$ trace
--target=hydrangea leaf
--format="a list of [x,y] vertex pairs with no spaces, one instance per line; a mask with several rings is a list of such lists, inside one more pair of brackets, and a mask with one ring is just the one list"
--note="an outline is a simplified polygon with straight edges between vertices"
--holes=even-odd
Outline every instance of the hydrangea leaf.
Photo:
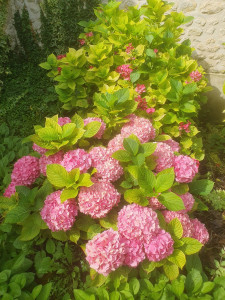
[[168,193],[162,193],[158,198],[160,202],[161,203],[169,210],[173,211],[177,211],[185,209],[183,201],[180,197],[175,194],[171,192],[166,192]]
[[170,234],[176,238],[179,239],[183,236],[183,228],[181,223],[178,218],[175,218],[169,222],[168,227]]
[[132,189],[130,190],[126,190],[124,196],[125,200],[129,203],[135,203],[143,206],[147,206],[149,203],[141,189]]
[[70,241],[75,242],[73,243],[77,243],[80,237],[80,230],[76,227],[74,227],[68,232]]
[[112,155],[113,158],[119,161],[124,162],[129,162],[131,160],[131,156],[128,151],[124,150],[119,150],[115,152]]
[[177,278],[179,274],[179,269],[177,265],[176,265],[171,262],[167,261],[167,263],[163,265],[163,268],[166,275],[170,280],[173,280]]
[[92,121],[94,122],[91,122],[84,127],[84,128],[86,131],[84,133],[84,137],[86,138],[90,138],[96,135],[98,132],[101,126],[101,123],[97,121]]
[[214,182],[210,180],[206,179],[201,179],[203,180],[196,180],[190,183],[189,184],[190,192],[194,194],[194,195],[198,195],[205,196],[209,194],[212,190],[214,185]]
[[173,263],[179,267],[180,269],[184,269],[183,268],[186,263],[186,259],[185,255],[181,250],[177,249],[175,249],[173,253],[167,258],[167,260]]
[[144,167],[140,168],[139,167],[138,174],[138,183],[141,188],[145,190],[146,193],[152,193],[154,187],[156,182],[155,176],[154,176],[153,172]]
[[185,237],[180,240],[185,243],[180,249],[187,255],[189,255],[194,254],[200,251],[203,245],[204,244],[202,244],[197,240],[193,238]]
[[150,156],[153,152],[154,154],[155,148],[156,150],[157,145],[156,143],[145,143],[141,145],[141,147],[143,150],[145,157]]
[[48,165],[47,166],[47,172],[46,170],[47,177],[50,183],[51,183],[55,186],[61,188],[66,186],[66,187],[72,183],[68,173],[65,168],[58,164],[50,164]]
[[139,146],[138,142],[131,138],[125,138],[123,142],[123,147],[124,145],[125,150],[127,150],[130,154],[135,156],[138,152],[139,148]]
[[69,199],[73,199],[77,196],[78,192],[78,190],[76,189],[64,189],[61,194],[60,197],[62,203]]
[[175,177],[174,168],[168,168],[170,169],[166,169],[158,173],[156,177],[155,191],[159,193],[162,192],[163,192],[171,188],[174,182]]

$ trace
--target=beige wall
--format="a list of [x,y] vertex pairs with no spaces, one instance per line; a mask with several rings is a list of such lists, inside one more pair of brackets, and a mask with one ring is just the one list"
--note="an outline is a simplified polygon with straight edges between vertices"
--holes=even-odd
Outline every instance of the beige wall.
[[[190,39],[195,50],[193,53],[193,57],[197,59],[200,65],[204,67],[211,84],[215,88],[215,92],[209,92],[210,104],[213,108],[213,112],[212,116],[215,117],[219,114],[221,114],[222,109],[225,109],[225,97],[222,92],[222,87],[225,80],[225,46],[222,44],[225,43],[225,0],[172,0],[175,4],[173,10],[182,11],[187,15],[194,16],[194,20],[191,23],[184,26],[184,34],[181,39],[189,38]],[[24,4],[27,6],[34,29],[38,30],[40,27],[40,4],[41,0],[9,0],[9,14],[6,31],[11,37],[11,42],[13,46],[16,36],[12,21],[12,17],[17,9],[21,10]],[[147,2],[144,0],[120,0],[122,3],[122,9],[130,5],[142,5]],[[101,0],[104,2],[107,0]]]

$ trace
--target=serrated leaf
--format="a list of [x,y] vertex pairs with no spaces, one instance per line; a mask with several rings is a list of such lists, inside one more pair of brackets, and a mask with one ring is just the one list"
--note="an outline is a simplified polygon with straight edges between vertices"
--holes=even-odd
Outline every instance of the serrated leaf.
[[77,185],[80,186],[90,187],[91,186],[94,184],[91,180],[91,175],[88,173],[84,173],[80,175],[79,180]]
[[123,147],[124,145],[125,150],[127,150],[130,154],[135,156],[138,153],[139,145],[134,139],[130,138],[125,138],[123,142]]
[[142,167],[144,168],[139,168],[138,173],[138,182],[139,186],[145,190],[147,194],[152,192],[155,185],[155,182],[156,180],[154,175],[153,172],[152,172],[146,168]]
[[150,156],[153,152],[154,154],[155,148],[156,150],[157,145],[156,143],[145,143],[141,145],[141,148],[143,148],[143,150],[145,157]]
[[133,295],[137,295],[140,289],[140,283],[138,279],[136,278],[131,278],[129,282],[130,291],[131,291]]
[[171,192],[166,192],[168,193],[162,193],[158,198],[160,202],[161,203],[169,210],[173,211],[177,211],[185,209],[183,201],[180,197],[175,194]]
[[133,83],[137,81],[140,77],[141,74],[138,72],[132,72],[130,75],[131,82]]
[[129,162],[131,159],[131,155],[125,150],[119,150],[115,152],[111,155],[114,159],[115,159],[122,162]]
[[175,238],[180,239],[183,235],[183,228],[181,223],[178,218],[174,218],[174,219],[170,221],[168,225],[169,231],[170,232],[172,236],[177,237]]
[[84,126],[84,122],[82,118],[77,114],[75,114],[71,119],[72,122],[75,123],[75,124],[77,128],[83,128]]
[[78,168],[76,168],[74,169],[69,172],[69,176],[71,180],[71,182],[75,182],[73,183],[77,182],[80,176],[80,169]]
[[207,294],[212,291],[215,286],[215,284],[216,283],[212,282],[207,281],[209,282],[204,282],[201,290],[201,293],[206,294]]
[[156,178],[155,191],[158,193],[163,192],[171,188],[174,182],[175,177],[174,168],[168,168],[170,169],[166,169],[158,173]]
[[51,233],[52,237],[56,239],[57,240],[64,242],[68,240],[68,238],[66,232],[62,231],[58,231],[52,232],[51,230]]
[[175,249],[172,254],[168,257],[167,258],[168,260],[176,265],[181,269],[183,269],[183,268],[186,263],[186,258],[184,254],[181,250],[177,249]]
[[149,202],[140,189],[132,189],[130,190],[126,190],[124,194],[124,199],[129,203],[135,203],[143,206],[147,206],[149,203]]
[[197,240],[193,238],[185,237],[181,239],[185,244],[182,246],[181,250],[187,255],[195,254],[196,253],[200,251],[203,245],[204,244],[202,244]]
[[214,182],[210,180],[206,179],[201,179],[203,180],[196,180],[190,183],[189,182],[190,193],[197,195],[205,196],[209,194],[212,190],[214,185]]
[[178,184],[173,186],[172,188],[172,192],[173,192],[179,195],[182,195],[188,192],[189,190],[188,184],[184,184],[185,183],[181,184]]
[[66,138],[70,136],[71,136],[71,135],[73,132],[76,126],[74,123],[68,123],[64,125],[63,124],[62,133],[62,138]]
[[31,215],[23,222],[22,227],[23,225],[22,229],[21,234],[19,238],[22,241],[29,241],[31,240],[38,235],[40,231],[43,227],[47,228],[46,224],[44,222],[41,217],[39,213],[36,213]]
[[37,132],[38,136],[44,141],[48,142],[49,141],[57,140],[59,139],[59,135],[56,129],[49,127],[44,127],[46,128],[39,129]]
[[80,237],[80,230],[78,228],[74,227],[68,232],[70,241],[75,242],[73,243],[77,243]]
[[203,280],[201,274],[198,270],[192,269],[187,275],[185,285],[187,292],[190,293],[194,294],[195,293],[201,289],[203,282]]
[[20,222],[24,220],[28,217],[30,213],[30,209],[22,206],[17,205],[17,206],[10,210],[7,214],[5,218],[5,223],[14,224]]
[[86,138],[90,138],[95,136],[98,132],[101,126],[101,123],[97,121],[94,121],[89,123],[83,128],[87,131],[85,131],[83,136]]
[[68,173],[65,168],[58,164],[50,164],[48,165],[47,166],[47,172],[46,170],[47,177],[50,183],[51,183],[55,186],[61,188],[67,186],[68,186],[72,183]]
[[173,280],[177,278],[179,274],[179,270],[178,266],[168,261],[167,262],[167,263],[163,265],[163,268],[166,275],[170,280]]
[[76,221],[76,227],[81,230],[85,232],[87,232],[90,226],[94,225],[95,224],[96,224],[94,220],[89,216],[85,215],[81,215]]
[[108,229],[111,228],[116,231],[118,230],[117,225],[117,220],[118,214],[115,210],[111,210],[107,215],[107,216],[99,220],[100,225],[104,228]]
[[171,284],[172,288],[171,288],[173,293],[178,297],[179,300],[184,291],[185,283],[185,276],[182,275],[180,276],[176,279],[171,282]]
[[78,190],[76,189],[64,189],[61,194],[60,197],[61,203],[62,203],[69,199],[73,199],[75,202],[75,197],[77,196],[78,192]]

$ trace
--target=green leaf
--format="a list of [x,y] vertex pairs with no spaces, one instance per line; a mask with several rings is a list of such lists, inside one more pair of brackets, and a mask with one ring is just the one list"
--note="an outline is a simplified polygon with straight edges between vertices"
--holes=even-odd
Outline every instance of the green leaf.
[[94,269],[90,269],[90,275],[92,282],[91,281],[92,286],[99,287],[103,285],[107,279],[107,277],[101,274],[97,273]]
[[177,211],[185,209],[183,201],[180,197],[175,194],[171,192],[166,192],[168,193],[162,193],[158,198],[160,202],[161,203],[169,210],[173,211]]
[[201,274],[198,270],[194,269],[192,269],[187,275],[185,285],[187,292],[193,294],[200,290],[202,286],[203,282],[203,280]]
[[74,123],[68,123],[64,125],[63,124],[62,133],[62,138],[66,138],[71,136],[76,126]]
[[65,168],[58,164],[51,164],[47,165],[47,172],[46,170],[48,180],[55,186],[61,188],[67,186],[68,186],[72,183],[70,179],[69,175]]
[[195,194],[193,195],[198,195],[205,196],[209,194],[212,190],[214,185],[214,182],[210,180],[206,179],[201,179],[203,180],[196,180],[190,183],[189,182],[190,193]]
[[168,168],[170,169],[166,169],[158,173],[156,178],[155,191],[158,193],[163,192],[171,188],[173,184],[175,177],[174,168]]
[[124,194],[124,199],[129,203],[135,203],[141,205],[146,206],[150,203],[149,202],[146,198],[143,193],[140,189],[129,189],[131,190],[126,190]]
[[96,224],[94,220],[89,216],[85,215],[81,215],[76,221],[76,223],[75,223],[77,228],[85,232],[87,232],[90,227],[91,226],[95,224]]
[[195,93],[195,92],[197,89],[197,84],[195,83],[191,83],[189,84],[188,84],[184,87],[183,92],[184,95],[187,95]]
[[99,220],[100,225],[104,228],[108,229],[111,228],[116,231],[117,231],[117,219],[118,215],[116,211],[115,210],[111,210],[107,215],[107,216]]
[[146,51],[146,55],[152,58],[155,58],[156,56],[156,54],[153,49],[147,49]]
[[171,289],[174,294],[178,297],[179,300],[184,291],[185,276],[182,275],[180,276],[176,279],[171,282],[171,287],[172,285]]
[[61,202],[62,203],[69,199],[75,199],[76,195],[77,197],[78,192],[77,188],[76,190],[74,189],[64,189],[61,194],[60,196]]
[[94,184],[91,180],[91,174],[88,173],[84,173],[80,175],[78,183],[78,186],[82,186],[89,187],[93,185]]
[[33,288],[31,295],[32,294],[33,299],[36,299],[37,297],[40,293],[42,289],[42,284],[38,285]]
[[138,182],[139,186],[145,190],[145,192],[150,193],[152,192],[155,185],[156,179],[155,181],[155,177],[153,173],[154,172],[152,172],[146,168],[142,167],[143,168],[139,168],[138,173]]
[[139,153],[138,155],[132,158],[133,163],[139,167],[143,166],[143,165],[145,162],[145,157],[143,153]]
[[181,269],[183,269],[183,268],[186,263],[186,258],[184,253],[180,250],[179,249],[175,249],[173,253],[168,257],[167,258],[168,260],[176,265]]
[[14,197],[8,198],[9,197],[0,196],[0,209],[8,210],[9,209],[17,204],[16,199]]
[[42,128],[37,131],[38,136],[42,139],[41,140],[48,142],[49,141],[55,141],[59,140],[59,134],[56,129],[49,127],[44,127],[46,128]]
[[69,172],[69,176],[71,180],[71,182],[75,182],[73,183],[77,182],[80,176],[80,172],[79,168],[76,168],[74,169]]
[[43,286],[41,291],[36,299],[37,300],[49,300],[49,298],[52,288],[52,283],[48,283]]
[[145,157],[150,156],[152,154],[153,154],[156,149],[157,145],[156,143],[145,143],[141,145],[141,147],[143,150]]
[[20,237],[20,240],[24,241],[28,241],[31,240],[38,235],[41,229],[41,228],[46,226],[39,213],[39,212],[31,215],[23,222],[22,227],[23,225]]
[[54,241],[52,239],[48,239],[46,245],[46,251],[50,254],[54,254],[56,249]]
[[130,291],[131,291],[133,295],[137,295],[140,289],[140,284],[138,279],[136,278],[131,278],[131,280],[129,282]]
[[54,239],[65,242],[66,240],[67,242],[68,238],[66,232],[62,231],[58,231],[52,232],[51,230],[51,234]]
[[179,195],[182,195],[188,192],[189,190],[189,188],[187,184],[183,183],[184,184],[178,184],[173,186],[172,188],[172,192],[173,192]]
[[197,240],[193,238],[185,237],[181,239],[185,244],[181,247],[181,250],[187,255],[195,254],[196,253],[200,251],[203,245],[204,244],[202,244]]
[[114,291],[110,293],[110,300],[120,300],[121,298],[120,296],[120,292],[116,291]]
[[179,271],[178,266],[168,261],[167,260],[166,264],[163,265],[163,268],[166,275],[170,280],[173,280],[177,278],[179,274]]
[[17,206],[10,210],[7,214],[5,218],[5,223],[16,224],[14,223],[22,222],[24,220],[29,216],[30,212],[30,208],[26,208],[22,206],[17,205]]
[[77,114],[75,114],[71,119],[72,122],[75,123],[75,124],[77,128],[83,128],[84,126],[84,122],[82,118]]
[[73,290],[73,291],[75,299],[76,300],[94,300],[95,298],[95,296],[94,295],[90,295],[90,294],[82,290],[76,289]]
[[129,93],[130,95],[129,89],[125,88],[126,89],[120,89],[114,93],[114,97],[115,95],[118,100],[117,99],[117,103],[122,103],[126,102],[129,98]]
[[145,37],[147,41],[151,44],[154,38],[154,36],[152,35],[146,35]]
[[125,150],[119,150],[115,152],[111,155],[114,159],[115,159],[122,162],[129,162],[131,159],[131,155]]
[[123,147],[124,145],[125,150],[127,150],[130,154],[135,156],[138,153],[139,145],[134,139],[130,138],[125,138],[123,142]]
[[69,237],[70,241],[75,242],[73,243],[77,243],[80,237],[80,230],[78,228],[74,227],[67,233],[69,233]]
[[209,282],[204,282],[201,290],[201,293],[206,294],[207,294],[212,291],[215,286],[215,284],[216,283],[212,282],[207,281]]
[[141,74],[138,72],[132,72],[130,76],[131,82],[133,83],[137,81],[140,77]]
[[99,233],[101,233],[102,229],[100,225],[98,224],[95,224],[91,225],[88,229],[87,234],[87,238],[88,240],[93,238],[93,237]]
[[96,135],[98,132],[101,126],[101,123],[97,121],[93,121],[93,122],[87,124],[84,128],[86,130],[83,136],[86,138],[90,138]]

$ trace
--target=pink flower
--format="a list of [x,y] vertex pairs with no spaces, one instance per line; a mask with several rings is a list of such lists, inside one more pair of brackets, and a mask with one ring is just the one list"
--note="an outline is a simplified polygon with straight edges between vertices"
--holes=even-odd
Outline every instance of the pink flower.
[[205,244],[208,242],[209,238],[209,234],[204,224],[199,221],[199,220],[195,218],[196,219],[191,220],[192,226],[192,238],[193,238],[197,239],[200,243]]
[[123,79],[126,80],[130,80],[130,73],[134,70],[132,69],[131,69],[130,65],[126,64],[128,65],[125,64],[125,65],[118,66],[116,70],[116,72],[120,73]]
[[155,108],[147,108],[146,111],[146,113],[150,114],[155,112]]
[[64,55],[59,55],[57,56],[57,60],[61,60],[62,58],[66,57],[66,54],[62,54]]
[[65,231],[70,230],[73,225],[75,221],[75,218],[78,214],[78,209],[76,204],[75,199],[71,199],[64,201],[66,202],[61,203],[60,196],[62,191],[56,191],[47,196],[47,197],[44,203],[44,207],[42,209],[40,213],[42,218],[53,232],[62,230]]
[[171,148],[171,147],[164,143],[160,142],[158,144],[157,142],[157,147],[153,155],[156,159],[157,167],[156,165],[155,171],[158,172],[159,172],[165,169],[169,168],[173,166],[174,158],[174,154]]
[[89,32],[84,34],[88,37],[92,37],[93,36],[93,32]]
[[49,150],[43,148],[39,146],[34,143],[33,144],[32,149],[40,154],[43,154],[47,151]]
[[106,124],[105,123],[102,119],[94,117],[89,118],[91,117],[84,119],[84,124],[85,126],[90,123],[94,121],[97,121],[101,123],[101,126],[99,130],[95,136],[94,137],[98,139],[101,139],[102,135],[103,135],[106,128]]
[[178,212],[182,213],[187,213],[187,212],[192,210],[195,200],[193,196],[189,193],[188,192],[182,195],[179,195],[180,197],[183,201],[185,208],[185,209]]
[[146,111],[148,106],[145,98],[141,98],[141,96],[139,95],[134,99],[137,103],[138,101],[138,108]]
[[14,163],[14,167],[11,176],[12,182],[16,185],[22,185],[27,186],[32,185],[39,176],[40,175],[39,160],[38,158],[31,156],[25,156],[16,161],[15,165]]
[[124,136],[121,134],[117,134],[119,135],[116,135],[113,139],[109,141],[108,146],[108,151],[109,155],[110,155],[115,152],[119,150],[120,150],[124,149],[123,144]]
[[160,229],[157,233],[157,234],[152,237],[148,242],[144,243],[144,247],[147,258],[151,261],[160,261],[169,256],[173,253],[174,249],[173,246],[174,242],[170,234],[164,230]]
[[54,154],[49,156],[43,155],[41,157],[39,161],[40,170],[43,175],[46,176],[47,165],[52,164],[61,164],[61,163],[63,159],[63,153],[64,152],[60,151]]
[[123,126],[121,130],[121,134],[125,137],[129,137],[132,134],[136,135],[140,141],[141,143],[145,143],[155,138],[155,129],[154,129],[150,120],[141,117],[137,117],[137,116],[133,114],[129,116],[130,121]]
[[124,263],[122,264],[132,267],[137,267],[141,261],[142,262],[145,258],[145,255],[142,242],[138,240],[129,240],[123,237],[122,242],[124,243],[125,247],[125,256]]
[[91,268],[97,271],[97,272],[106,276],[111,272],[115,270],[123,264],[125,248],[121,238],[118,232],[114,231],[111,228],[108,230],[98,234],[91,240],[86,244],[86,252],[87,256],[86,258],[89,263]]
[[68,123],[71,123],[71,119],[68,117],[61,117],[58,119],[58,123],[61,127],[62,126]]
[[135,49],[132,45],[132,43],[128,43],[130,44],[126,47],[126,53],[130,53],[133,49]]
[[81,212],[89,215],[93,218],[100,218],[105,217],[110,210],[116,205],[119,203],[120,199],[120,195],[113,185],[109,182],[107,182],[101,181],[103,182],[99,182],[93,183],[95,184],[90,187],[81,187],[80,192],[78,198],[79,207]]
[[145,92],[146,92],[146,88],[144,84],[137,84],[136,88],[135,89],[136,92],[140,94],[141,94]]
[[86,43],[85,39],[80,39],[79,41],[80,45],[84,45]]
[[172,139],[168,139],[170,140],[166,140],[161,143],[163,143],[167,144],[171,148],[173,152],[178,152],[180,151],[180,147],[178,142],[177,142]]
[[89,66],[89,69],[93,69],[94,67],[93,66]]
[[163,204],[162,205],[156,197],[150,197],[152,198],[148,198],[149,202],[150,205],[153,210],[159,210],[166,209],[166,208]]
[[137,239],[142,241],[151,237],[153,233],[159,230],[159,223],[156,212],[154,212],[151,208],[147,207],[143,207],[136,204],[132,204],[123,207],[120,211],[118,215],[118,230],[121,235],[130,240]]
[[189,128],[191,124],[191,122],[189,121],[186,123],[183,122],[179,123],[179,130],[182,131],[183,130],[187,133],[188,133],[190,132],[190,128]]
[[196,71],[192,71],[190,74],[190,76],[192,79],[193,80],[196,82],[200,81],[202,79],[202,75],[197,69]]
[[183,237],[192,237],[192,224],[190,219],[188,215],[187,214],[179,213],[181,212],[170,211],[164,210],[166,211],[162,211],[163,217],[164,215],[165,222],[169,223],[172,220],[176,218],[181,222],[183,229]]
[[196,160],[191,158],[192,157],[181,155],[177,156],[175,156],[174,161],[174,168],[176,179],[176,181],[182,183],[186,183],[191,182],[196,174],[197,174],[199,166],[199,161]]
[[80,172],[83,173],[87,172],[87,171],[92,165],[92,161],[90,155],[85,150],[81,149],[77,149],[75,150],[71,150],[69,151],[65,154],[61,163],[61,164],[69,173],[72,169],[79,168]]
[[14,194],[15,194],[16,191],[15,186],[16,186],[14,182],[11,182],[6,189],[3,195],[4,197],[8,197],[9,198]]
[[155,51],[153,52],[157,54],[159,50],[157,49],[152,50]]
[[92,165],[97,169],[97,173],[95,175],[96,178],[106,179],[104,180],[108,181],[113,182],[119,179],[123,173],[123,169],[120,165],[118,161],[111,157],[110,156],[107,149],[102,147],[95,147],[89,152],[91,156],[93,163]]

